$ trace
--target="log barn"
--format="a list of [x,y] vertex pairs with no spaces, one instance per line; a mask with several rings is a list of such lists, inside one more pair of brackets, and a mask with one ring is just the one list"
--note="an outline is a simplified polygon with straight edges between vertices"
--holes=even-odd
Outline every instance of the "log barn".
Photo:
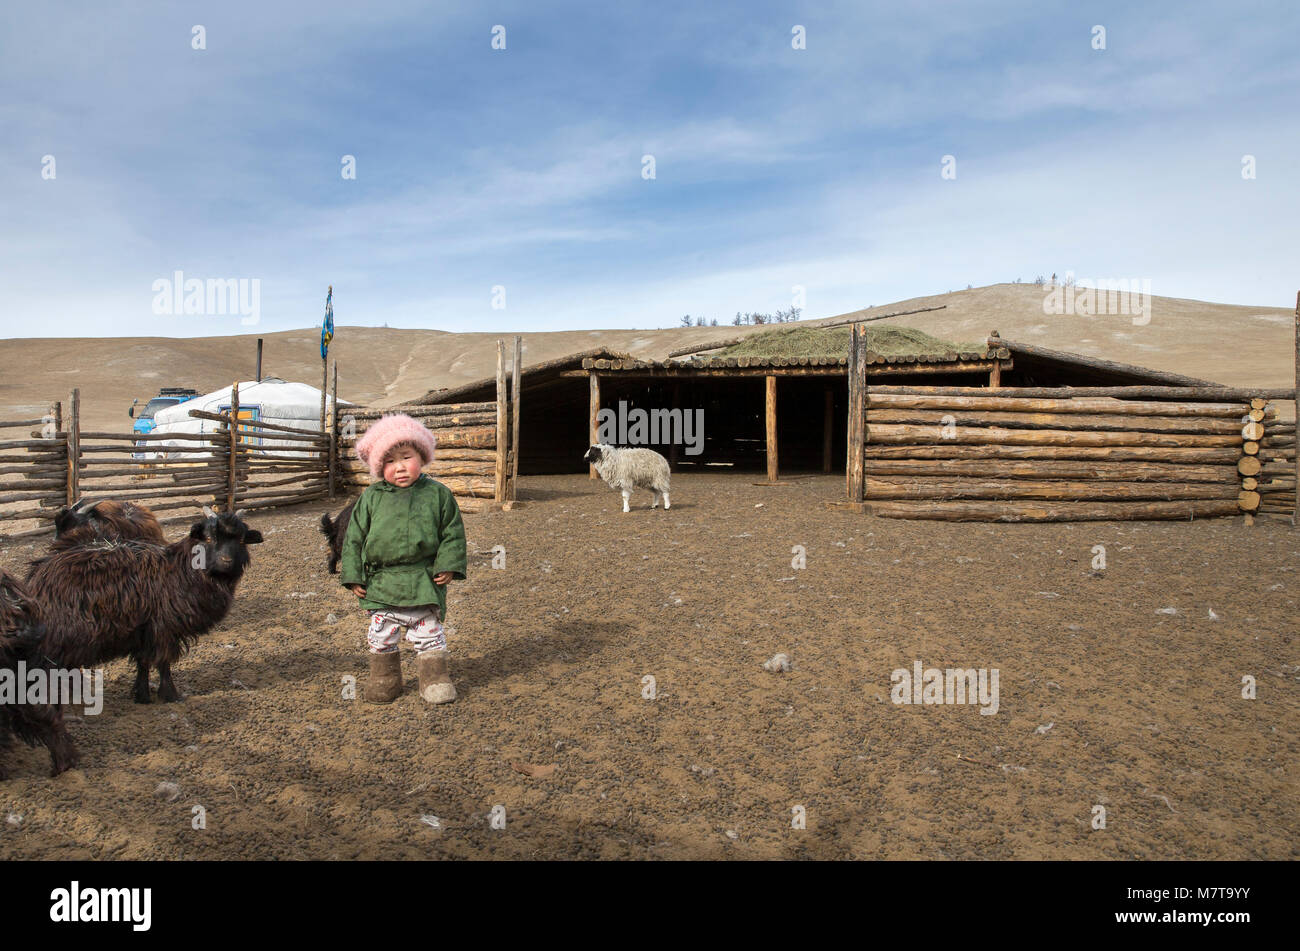
[[[702,413],[703,434],[688,446],[677,429],[649,427],[647,439],[628,440],[667,455],[673,470],[760,473],[772,484],[798,474],[845,474],[845,506],[889,517],[1029,521],[1126,518],[1186,518],[1256,512],[1291,514],[1295,504],[1295,426],[1278,418],[1276,401],[1294,400],[1295,390],[1243,390],[1168,372],[1005,340],[995,331],[978,346],[948,344],[912,330],[853,325],[841,329],[799,328],[823,336],[820,344],[783,354],[780,339],[793,328],[747,337],[743,344],[653,360],[601,347],[519,369],[506,386],[519,423],[512,468],[522,475],[592,471],[582,460],[583,451],[597,439],[601,423],[635,414]],[[499,375],[430,393],[400,409],[494,400]],[[914,334],[914,340],[890,339],[901,332]]]

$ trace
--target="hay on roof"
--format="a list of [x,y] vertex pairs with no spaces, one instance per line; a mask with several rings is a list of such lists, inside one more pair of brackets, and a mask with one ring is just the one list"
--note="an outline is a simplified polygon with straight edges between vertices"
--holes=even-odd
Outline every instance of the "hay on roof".
[[[783,327],[752,335],[737,343],[707,355],[712,356],[810,357],[842,357],[847,354],[851,336],[851,326],[827,328],[809,327]],[[941,339],[912,328],[898,327],[866,327],[866,348],[883,356],[895,356],[975,351],[984,352],[984,344],[960,344]]]

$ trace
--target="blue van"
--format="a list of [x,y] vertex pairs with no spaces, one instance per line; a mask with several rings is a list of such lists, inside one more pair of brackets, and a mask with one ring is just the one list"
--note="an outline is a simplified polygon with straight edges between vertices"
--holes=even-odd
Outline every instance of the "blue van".
[[[200,395],[196,389],[174,387],[160,389],[159,394],[150,400],[137,414],[136,407],[139,401],[135,399],[127,414],[134,419],[133,432],[139,434],[147,434],[155,428],[155,416],[160,411],[190,400]],[[137,448],[145,448],[144,440],[136,443]],[[135,457],[140,457],[143,453],[135,453]]]

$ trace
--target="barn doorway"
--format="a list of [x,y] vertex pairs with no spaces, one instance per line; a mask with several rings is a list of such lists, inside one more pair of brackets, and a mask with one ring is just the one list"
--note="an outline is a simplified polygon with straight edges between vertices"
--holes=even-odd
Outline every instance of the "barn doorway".
[[[766,418],[766,378],[762,376],[629,377],[615,376],[601,378],[601,406],[618,414],[642,410],[646,413],[675,409],[695,414],[695,420],[702,420],[702,427],[683,425],[679,433],[646,432],[660,438],[642,443],[669,458],[673,471],[765,472],[767,467]],[[818,377],[777,377],[777,436],[780,471],[786,473],[844,472],[847,448],[847,380],[841,375]],[[692,436],[673,443],[674,436]],[[585,425],[581,439],[587,439]]]

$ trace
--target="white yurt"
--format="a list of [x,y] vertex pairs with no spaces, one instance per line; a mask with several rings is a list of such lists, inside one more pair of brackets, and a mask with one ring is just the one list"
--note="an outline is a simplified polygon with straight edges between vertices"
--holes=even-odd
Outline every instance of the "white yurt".
[[[311,385],[270,377],[258,381],[239,382],[239,415],[241,420],[262,422],[320,432],[321,390]],[[153,434],[164,435],[175,433],[216,433],[222,426],[217,421],[190,416],[189,410],[198,409],[213,413],[230,412],[232,387],[228,386],[157,412]],[[276,439],[271,431],[260,431],[246,436],[241,441],[253,454],[292,458],[308,456],[306,451],[281,448],[302,445],[288,439]],[[146,459],[167,458],[166,446],[195,445],[191,442],[163,440],[149,443],[150,452],[143,454]],[[206,457],[206,453],[172,453],[173,458],[184,455],[192,459]],[[327,396],[327,421],[333,409],[333,400]],[[354,404],[338,400],[340,408]]]

